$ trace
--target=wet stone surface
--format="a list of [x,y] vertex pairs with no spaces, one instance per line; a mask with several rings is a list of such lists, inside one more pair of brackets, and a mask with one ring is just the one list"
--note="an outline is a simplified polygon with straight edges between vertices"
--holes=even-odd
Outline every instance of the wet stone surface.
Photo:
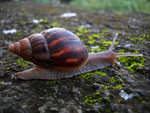
[[[5,2],[0,4],[0,113],[101,113],[150,113],[150,47],[150,15],[148,14],[134,12],[130,13],[125,12],[101,11],[96,11],[72,7],[65,5],[46,3],[18,2]],[[29,69],[35,66],[30,62],[25,61],[8,50],[9,45],[17,41],[34,33],[38,33],[44,30],[53,27],[63,27],[77,34],[85,44],[89,52],[93,52],[104,51],[108,49],[110,45],[105,41],[112,41],[115,33],[119,33],[117,40],[118,44],[115,46],[114,51],[118,52],[122,51],[127,52],[137,52],[144,55],[142,58],[136,58],[134,61],[139,64],[144,58],[142,65],[134,65],[129,68],[133,63],[131,59],[127,59],[124,63],[123,59],[117,59],[121,65],[111,66],[107,68],[98,70],[95,72],[89,73],[66,79],[52,81],[48,80],[29,80],[27,81],[19,80],[15,77],[17,72]],[[69,17],[61,17],[61,15],[68,12],[72,12],[77,15]]]

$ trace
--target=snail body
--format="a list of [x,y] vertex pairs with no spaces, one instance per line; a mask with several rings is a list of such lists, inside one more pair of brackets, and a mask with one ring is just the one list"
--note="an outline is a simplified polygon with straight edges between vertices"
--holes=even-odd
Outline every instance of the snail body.
[[81,40],[74,34],[68,30],[61,28],[52,28],[44,31],[38,34],[34,34],[15,43],[10,45],[9,48],[10,51],[20,56],[26,60],[30,61],[37,65],[37,67],[21,72],[17,73],[17,77],[20,79],[26,80],[33,79],[42,79],[53,80],[58,79],[67,78],[85,73],[99,69],[105,68],[112,65],[116,64],[115,57],[122,56],[142,56],[142,54],[123,54],[115,53],[112,51],[117,35],[117,33],[108,51],[97,53],[88,53],[88,52],[85,46]]

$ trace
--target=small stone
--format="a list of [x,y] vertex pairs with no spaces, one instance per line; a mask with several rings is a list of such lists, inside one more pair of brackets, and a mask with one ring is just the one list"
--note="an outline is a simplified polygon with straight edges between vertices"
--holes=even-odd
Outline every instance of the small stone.
[[97,83],[93,83],[93,89],[97,90],[101,90],[103,87],[101,84]]
[[38,108],[38,111],[41,113],[45,113],[53,104],[54,103],[47,101],[49,102],[47,102],[42,106]]
[[97,109],[86,109],[86,113],[98,113],[100,111]]
[[0,77],[3,77],[4,75],[4,71],[2,70],[0,70]]
[[68,91],[68,87],[64,85],[63,86],[62,85],[59,91],[59,92],[63,93],[67,93]]
[[59,113],[69,113],[69,111],[67,109],[63,108],[61,109],[60,109]]
[[122,112],[120,113],[129,113],[127,107],[125,105],[121,104],[119,104],[111,103],[110,106],[111,107],[110,110],[113,111],[117,111],[118,113]]
[[81,109],[78,109],[73,112],[75,113],[83,113]]
[[58,112],[58,109],[55,107],[51,107],[50,110],[51,112],[56,113]]

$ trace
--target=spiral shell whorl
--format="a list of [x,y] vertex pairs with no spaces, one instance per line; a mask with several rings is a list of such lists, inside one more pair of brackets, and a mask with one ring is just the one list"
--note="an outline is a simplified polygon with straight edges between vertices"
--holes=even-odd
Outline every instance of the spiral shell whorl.
[[28,37],[28,38],[30,42],[32,50],[32,59],[31,61],[36,64],[39,65],[46,67],[49,67],[50,63],[49,64],[50,58],[49,51],[46,39],[45,38],[42,34],[34,34]]
[[25,38],[21,40],[20,41],[10,45],[9,48],[10,51],[18,55],[19,56],[20,56],[24,59],[30,61],[32,57],[32,55],[31,46],[29,41],[28,38]]

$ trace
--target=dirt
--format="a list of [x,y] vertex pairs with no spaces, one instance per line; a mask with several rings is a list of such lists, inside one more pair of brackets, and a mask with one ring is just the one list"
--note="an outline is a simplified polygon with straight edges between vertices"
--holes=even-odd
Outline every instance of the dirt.
[[[150,14],[146,14],[138,12],[120,12],[116,11],[92,10],[84,9],[79,7],[75,7],[62,4],[27,2],[1,2],[0,5],[0,113],[70,113],[108,113],[150,113],[150,56]],[[22,61],[19,56],[12,53],[7,49],[9,45],[19,40],[32,34],[37,33],[52,27],[63,27],[79,35],[88,48],[89,52],[93,50],[89,48],[99,44],[103,45],[100,41],[101,38],[111,42],[116,32],[120,33],[116,41],[120,43],[114,47],[114,51],[117,52],[124,50],[128,52],[137,52],[144,55],[142,58],[137,58],[135,63],[141,63],[141,59],[145,59],[142,65],[137,65],[133,66],[134,72],[130,71],[127,64],[128,61],[131,66],[130,60],[124,62],[121,60],[117,59],[121,64],[121,66],[117,65],[108,67],[108,68],[97,70],[106,74],[106,76],[101,76],[95,72],[89,73],[86,75],[81,75],[66,79],[53,81],[47,80],[31,80],[25,81],[17,79],[15,76],[17,72],[29,69],[35,65],[30,62]],[[61,18],[60,15],[67,12],[75,12],[78,16],[66,18]],[[90,35],[99,33],[100,37],[94,37],[96,41],[93,43],[88,42]],[[3,30],[10,30],[15,28],[17,32],[5,34]],[[34,19],[39,19],[38,23],[33,22]],[[110,46],[105,46],[107,50]]]

